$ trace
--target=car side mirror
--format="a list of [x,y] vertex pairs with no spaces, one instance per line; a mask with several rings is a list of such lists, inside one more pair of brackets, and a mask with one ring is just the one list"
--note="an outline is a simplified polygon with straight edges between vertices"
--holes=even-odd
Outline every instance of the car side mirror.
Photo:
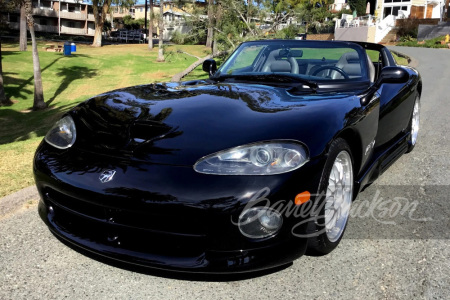
[[209,76],[213,76],[217,69],[217,64],[215,60],[213,59],[208,59],[204,61],[202,67],[203,71],[209,74]]
[[404,68],[396,66],[391,66],[387,67],[384,67],[381,71],[379,76],[376,82],[376,84],[378,87],[385,83],[406,83],[409,79],[410,78],[409,74]]

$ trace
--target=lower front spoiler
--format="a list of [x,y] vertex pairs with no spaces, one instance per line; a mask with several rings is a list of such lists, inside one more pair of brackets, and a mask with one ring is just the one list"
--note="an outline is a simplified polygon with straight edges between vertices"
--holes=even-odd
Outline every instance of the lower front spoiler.
[[96,238],[92,231],[74,232],[61,225],[57,218],[53,209],[48,207],[41,199],[38,209],[40,216],[49,228],[52,233],[70,245],[75,247],[116,261],[141,267],[146,267],[160,270],[204,274],[226,274],[255,272],[279,267],[290,263],[301,256],[305,253],[307,244],[305,240],[297,238],[293,238],[284,242],[262,248],[247,250],[225,251],[218,251],[203,249],[195,253],[191,251],[184,252],[180,251],[178,256],[172,252],[167,254],[163,252],[155,253],[143,252],[134,250],[126,249],[117,244],[116,245],[108,244]]

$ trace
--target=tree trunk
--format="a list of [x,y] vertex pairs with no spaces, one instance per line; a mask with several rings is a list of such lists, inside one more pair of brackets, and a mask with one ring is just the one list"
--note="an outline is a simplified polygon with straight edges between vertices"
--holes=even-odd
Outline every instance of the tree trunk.
[[213,12],[213,0],[208,0],[208,22],[207,37],[206,44],[205,46],[212,49],[213,38],[214,34],[213,25],[213,17],[214,19]]
[[187,68],[181,72],[176,74],[171,78],[171,82],[178,82],[187,75],[191,72],[201,64],[208,59],[218,56],[224,55],[228,53],[228,51],[222,51],[224,52],[219,52],[215,55],[209,55],[205,57],[199,59],[195,62],[193,63]]
[[32,5],[31,0],[27,0],[26,3],[26,12],[27,22],[28,28],[30,32],[32,43],[33,70],[34,72],[34,95],[33,110],[38,110],[43,109],[47,107],[47,105],[44,101],[43,88],[41,72],[40,64],[34,27],[34,20],[32,14]]
[[154,18],[153,13],[153,0],[149,0],[150,2],[150,12],[149,29],[148,42],[148,46],[149,50],[152,50],[154,46],[153,43],[153,22]]
[[217,56],[218,50],[217,40],[215,40],[213,41],[212,52],[213,56]]
[[163,41],[164,26],[163,11],[163,3],[160,3],[160,14],[158,28],[159,26],[159,45],[157,62],[164,62],[165,60],[164,56]]
[[98,21],[95,28],[94,38],[92,46],[97,47],[101,47],[102,45],[102,35],[103,23],[100,21]]
[[1,38],[0,41],[0,106],[7,105],[11,104],[9,100],[6,98],[6,94],[5,94],[3,77],[2,70],[2,63],[1,58],[2,60],[1,43]]
[[20,30],[19,39],[20,47],[20,51],[27,51],[27,32],[26,15],[25,6],[22,4],[20,8]]
[[95,29],[94,38],[92,46],[97,47],[101,47],[102,45],[102,38],[103,26],[111,4],[112,0],[104,0],[104,1],[100,9],[99,8],[99,1],[97,0],[93,0],[92,5],[95,23]]
[[450,5],[449,0],[446,0],[445,8],[447,9],[447,14],[445,16],[446,21],[450,16]]

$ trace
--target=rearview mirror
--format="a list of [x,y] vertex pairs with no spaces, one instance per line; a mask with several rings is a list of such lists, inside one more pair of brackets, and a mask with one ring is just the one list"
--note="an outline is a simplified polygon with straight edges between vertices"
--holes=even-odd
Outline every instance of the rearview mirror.
[[215,60],[213,59],[208,59],[204,61],[202,67],[203,71],[209,74],[209,76],[213,76],[217,69],[217,64]]
[[381,86],[381,84],[388,83],[406,83],[409,79],[409,74],[404,68],[396,66],[391,66],[389,67],[384,67],[381,71],[376,83],[377,86]]

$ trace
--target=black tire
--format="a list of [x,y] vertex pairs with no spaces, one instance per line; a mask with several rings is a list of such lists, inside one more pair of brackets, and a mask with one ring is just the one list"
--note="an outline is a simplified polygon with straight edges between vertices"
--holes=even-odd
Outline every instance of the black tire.
[[[408,138],[408,149],[406,153],[410,153],[414,148],[417,143],[417,137],[419,129],[420,119],[420,99],[419,95],[417,95],[415,101],[413,109],[408,127],[408,132],[410,132],[410,134]],[[413,129],[414,120],[416,111],[417,108],[417,128]],[[412,130],[417,130],[417,132],[412,132],[414,131]],[[414,134],[416,135],[414,138]]]
[[[350,206],[353,199],[353,190],[354,186],[353,173],[353,159],[350,147],[346,141],[341,138],[337,138],[330,146],[326,163],[323,171],[321,177],[317,196],[315,200],[314,207],[311,220],[308,225],[308,231],[309,235],[308,242],[307,254],[314,255],[324,255],[329,253],[336,248],[341,240],[347,225]],[[349,161],[349,165],[344,169],[350,170],[348,175],[351,179],[344,179],[352,184],[345,188],[349,190],[350,195],[346,194],[344,202],[348,210],[342,209],[343,214],[347,214],[346,219],[341,221],[342,226],[333,227],[333,230],[327,231],[325,211],[327,201],[337,202],[331,200],[340,197],[333,197],[327,193],[329,187],[330,177],[336,161],[338,165],[342,157]],[[339,235],[333,236],[333,231],[336,232],[338,228],[342,228]],[[339,214],[335,211],[339,219]],[[340,159],[337,161],[338,155]]]

